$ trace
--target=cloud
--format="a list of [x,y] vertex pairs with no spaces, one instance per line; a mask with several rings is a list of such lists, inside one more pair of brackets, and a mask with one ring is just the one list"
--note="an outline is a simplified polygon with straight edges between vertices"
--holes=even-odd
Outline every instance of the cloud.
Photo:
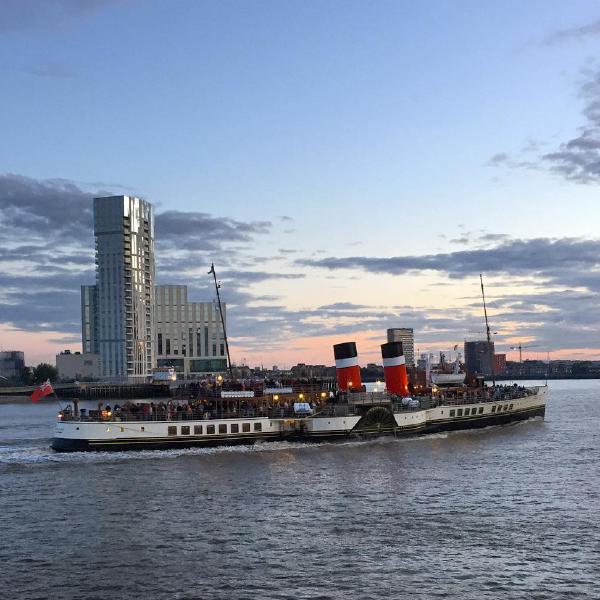
[[543,43],[546,45],[554,45],[590,37],[595,37],[600,36],[600,19],[587,25],[572,27],[559,30],[546,37]]
[[506,163],[509,159],[510,158],[508,154],[504,152],[494,154],[488,161],[487,164],[491,166],[496,166],[500,164]]
[[45,63],[24,68],[23,71],[32,75],[49,78],[63,79],[67,79],[76,77],[76,72],[71,68],[63,64],[57,63]]
[[583,102],[582,116],[583,122],[575,135],[563,142],[555,149],[540,155],[538,152],[542,145],[540,142],[530,143],[522,150],[520,157],[512,157],[505,152],[497,153],[486,162],[488,166],[501,167],[503,166],[514,169],[547,170],[569,181],[580,184],[595,184],[600,182],[600,71],[587,75],[585,81],[580,85],[579,96]]
[[349,302],[338,302],[333,304],[323,305],[318,307],[318,310],[336,311],[361,310],[370,308],[369,306],[356,304]]
[[3,0],[0,4],[0,33],[19,31],[40,27],[58,27],[71,22],[110,4],[117,4],[123,0]]
[[589,76],[581,86],[579,94],[584,103],[583,112],[584,121],[577,135],[562,143],[557,149],[542,156],[542,160],[546,163],[553,172],[573,182],[586,184],[600,182],[600,71]]
[[221,218],[205,213],[170,210],[156,215],[155,236],[157,243],[165,247],[169,246],[177,248],[207,251],[216,251],[224,245],[239,242],[250,242],[254,235],[269,233],[272,225],[269,221],[243,222],[228,218]]
[[300,279],[306,276],[302,273],[284,273],[260,271],[245,271],[225,270],[219,276],[220,279],[234,281],[239,284],[240,283],[245,284],[258,283],[274,279]]
[[552,239],[548,238],[536,238],[525,240],[510,240],[490,248],[469,249],[454,252],[425,255],[386,257],[372,257],[358,256],[341,258],[331,257],[319,259],[298,259],[297,265],[330,269],[355,269],[375,273],[385,273],[395,275],[427,271],[436,271],[451,277],[464,277],[480,273],[497,274],[516,274],[545,275],[553,279],[553,273],[558,267],[576,270],[595,268],[600,266],[600,241],[575,238]]

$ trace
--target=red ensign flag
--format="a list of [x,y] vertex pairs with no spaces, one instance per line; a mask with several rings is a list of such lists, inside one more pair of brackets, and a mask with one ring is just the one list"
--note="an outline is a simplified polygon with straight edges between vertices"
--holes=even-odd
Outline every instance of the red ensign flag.
[[49,380],[45,380],[47,381],[42,384],[32,393],[31,398],[32,402],[38,402],[42,398],[55,392],[54,391],[51,385]]

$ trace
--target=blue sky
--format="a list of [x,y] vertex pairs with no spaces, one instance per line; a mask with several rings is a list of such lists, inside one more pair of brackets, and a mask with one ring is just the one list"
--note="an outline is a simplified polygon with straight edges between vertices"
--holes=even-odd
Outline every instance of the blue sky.
[[[319,315],[305,313],[339,301],[368,306],[401,304],[422,315],[434,309],[463,310],[476,289],[465,272],[454,283],[440,271],[400,278],[352,269],[331,270],[307,261],[319,258],[418,256],[461,251],[532,239],[596,239],[598,217],[597,176],[567,175],[562,157],[548,158],[589,126],[583,111],[593,105],[596,89],[585,91],[600,69],[595,57],[600,46],[600,7],[597,2],[441,2],[223,2],[115,0],[9,0],[0,6],[0,61],[4,90],[0,115],[0,172],[39,182],[58,179],[73,183],[82,193],[130,193],[148,198],[161,211],[199,212],[242,223],[271,221],[269,233],[253,235],[226,260],[216,247],[195,255],[198,264],[220,259],[224,269],[303,275],[274,282],[234,282],[236,291],[246,293],[243,304],[269,304],[286,310],[283,318],[300,324],[280,339],[286,350]],[[517,285],[509,264],[488,274],[501,297],[563,292],[596,294],[596,288],[575,286],[570,278],[549,282],[547,272],[533,270]],[[560,348],[563,335],[544,334],[529,321],[526,334],[555,351],[583,352],[593,347],[589,339]],[[0,322],[5,324],[5,346],[41,326],[1,309]],[[251,336],[274,338],[268,317],[263,329],[249,328],[238,344],[255,357]],[[74,326],[54,324],[50,340],[74,340]],[[338,314],[325,329],[331,336],[353,334]],[[197,274],[188,267],[172,275],[184,283]],[[423,291],[437,283],[449,284],[447,293]],[[426,342],[450,344],[452,336],[447,332]],[[365,288],[380,285],[386,289],[370,299]],[[506,341],[519,334],[517,326],[506,331]],[[275,343],[267,353],[270,358],[283,350]],[[389,314],[390,325],[406,316]],[[480,240],[491,233],[505,238]],[[4,268],[22,270],[14,261]],[[566,309],[551,303],[549,311]],[[596,269],[588,264],[571,268]],[[30,263],[33,274],[41,265]]]

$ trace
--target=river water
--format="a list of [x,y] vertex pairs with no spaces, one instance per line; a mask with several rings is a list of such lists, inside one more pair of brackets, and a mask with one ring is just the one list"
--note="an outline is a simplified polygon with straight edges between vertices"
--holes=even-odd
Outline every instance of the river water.
[[57,410],[54,404],[0,405],[0,597],[20,599],[191,598],[329,598],[596,599],[600,598],[600,381],[551,381],[547,417],[514,425],[401,440],[304,445],[277,443],[230,449],[199,449],[151,452],[54,454],[48,447]]

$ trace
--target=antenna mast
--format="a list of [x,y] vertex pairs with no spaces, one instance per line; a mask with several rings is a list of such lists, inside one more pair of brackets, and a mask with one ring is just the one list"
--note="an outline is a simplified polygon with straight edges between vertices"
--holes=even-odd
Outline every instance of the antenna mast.
[[232,368],[227,336],[225,323],[223,313],[219,290],[221,284],[217,282],[216,273],[214,267],[214,263],[211,263],[211,268],[208,274],[213,274],[220,316],[223,330],[225,347],[227,356],[228,365],[228,369],[230,376],[232,373]]
[[[489,350],[491,351],[492,347],[491,342],[491,335],[487,313],[483,280],[480,272],[480,280],[484,311],[486,327],[486,333]],[[495,378],[494,357],[494,353],[491,353],[491,359],[492,357],[491,366],[493,386],[495,387],[496,383]]]

